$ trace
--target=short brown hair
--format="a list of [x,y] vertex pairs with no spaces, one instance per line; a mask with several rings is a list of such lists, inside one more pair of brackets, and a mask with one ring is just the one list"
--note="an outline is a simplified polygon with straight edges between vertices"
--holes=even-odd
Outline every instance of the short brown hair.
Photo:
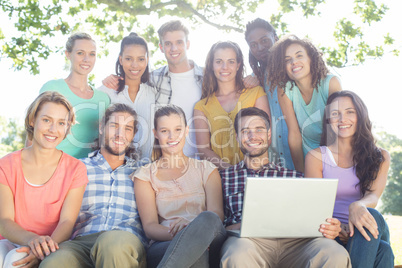
[[159,43],[162,44],[163,39],[164,35],[168,32],[179,31],[183,31],[185,34],[186,40],[188,40],[189,31],[187,27],[179,20],[173,20],[163,24],[158,30],[159,39]]
[[32,141],[33,137],[34,127],[29,124],[36,119],[38,113],[44,104],[49,103],[54,103],[63,105],[67,110],[69,114],[68,120],[67,124],[68,124],[66,135],[70,133],[71,126],[75,124],[75,114],[72,106],[70,102],[61,94],[57,92],[53,91],[47,91],[40,94],[33,102],[29,107],[26,114],[25,121],[25,128],[27,132],[28,139]]

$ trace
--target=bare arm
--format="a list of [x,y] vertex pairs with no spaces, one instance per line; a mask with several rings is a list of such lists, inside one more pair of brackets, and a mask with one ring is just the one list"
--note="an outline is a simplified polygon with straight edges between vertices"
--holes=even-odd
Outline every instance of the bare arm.
[[339,78],[334,76],[334,77],[331,78],[329,85],[329,96],[333,94],[334,92],[341,91],[342,89],[342,88]]
[[69,190],[69,191],[63,204],[58,224],[52,234],[51,237],[56,243],[60,243],[69,239],[71,236],[73,228],[78,216],[86,186],[86,185],[80,187]]
[[289,147],[294,165],[297,171],[304,172],[304,158],[302,146],[302,137],[299,128],[298,124],[291,100],[287,96],[281,88],[278,88],[278,98],[288,129],[289,134],[288,139]]
[[201,158],[209,161],[216,165],[220,169],[224,169],[230,167],[229,163],[225,162],[212,150],[210,142],[211,136],[210,129],[208,124],[208,120],[202,111],[194,109],[194,125],[196,132],[196,136],[197,148]]
[[375,208],[385,188],[387,180],[390,163],[390,156],[387,151],[382,149],[382,154],[384,158],[384,162],[381,164],[380,169],[375,180],[370,188],[371,192],[367,192],[364,197],[357,201],[350,204],[349,209],[349,220],[350,236],[353,236],[354,232],[354,225],[367,240],[370,241],[370,239],[363,227],[366,227],[371,234],[376,238],[377,238],[378,233],[376,221],[366,208]]
[[156,204],[155,193],[150,183],[151,182],[143,181],[135,177],[134,184],[134,190],[138,209],[144,230],[148,238],[158,241],[165,241],[172,240],[173,236],[169,232],[169,228],[160,224],[158,220],[158,214]]
[[217,169],[215,169],[209,176],[209,177],[205,186],[207,210],[215,213],[219,216],[222,221],[224,220],[223,203],[222,191],[221,178]]

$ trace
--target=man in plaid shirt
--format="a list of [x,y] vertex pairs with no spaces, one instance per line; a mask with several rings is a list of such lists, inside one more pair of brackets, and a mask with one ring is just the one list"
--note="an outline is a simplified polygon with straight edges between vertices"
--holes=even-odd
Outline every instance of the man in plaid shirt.
[[84,195],[80,212],[74,229],[73,240],[67,241],[60,244],[60,249],[45,258],[40,267],[122,267],[146,267],[145,249],[147,245],[147,240],[143,231],[134,197],[133,181],[128,177],[137,169],[138,163],[129,157],[135,150],[130,146],[137,130],[136,114],[133,109],[123,104],[116,104],[109,107],[106,111],[100,127],[99,149],[91,153],[88,158],[81,159],[86,165],[89,182]]
[[[221,267],[347,267],[351,267],[348,252],[333,239],[340,233],[340,222],[336,219],[328,219],[329,225],[320,225],[320,231],[324,237],[314,238],[277,239],[261,238],[240,238],[230,235],[222,247],[221,256]],[[262,110],[253,107],[240,110],[235,119],[234,125],[238,141],[244,156],[244,160],[233,166],[221,172],[225,205],[225,225],[227,230],[239,230],[241,224],[244,189],[246,177],[250,176],[261,177],[303,177],[302,173],[284,168],[269,161],[268,150],[271,136],[269,116]],[[294,219],[296,225],[298,219]]]

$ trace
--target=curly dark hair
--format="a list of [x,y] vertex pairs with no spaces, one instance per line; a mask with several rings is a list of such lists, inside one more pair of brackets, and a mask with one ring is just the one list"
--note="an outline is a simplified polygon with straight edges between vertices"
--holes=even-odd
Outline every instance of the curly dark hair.
[[292,82],[291,90],[295,84],[295,81],[291,80],[288,75],[286,69],[286,60],[285,62],[286,51],[289,46],[293,44],[298,44],[302,46],[306,50],[308,55],[310,59],[310,71],[312,78],[312,87],[318,90],[318,87],[321,81],[328,75],[329,71],[322,57],[323,54],[312,44],[310,40],[306,39],[301,39],[294,35],[288,35],[281,39],[271,48],[270,53],[268,58],[267,71],[268,76],[271,84],[271,88],[280,87],[285,90],[287,82]]
[[[263,29],[267,31],[268,33],[272,33],[276,42],[278,39],[275,29],[269,22],[260,18],[257,18],[247,23],[246,28],[245,34],[245,38],[247,41],[249,35],[253,30],[258,29]],[[266,70],[267,66],[267,62],[260,59],[255,58],[253,54],[252,55],[251,50],[249,50],[249,63],[253,71],[253,72],[257,77],[262,87],[264,84],[264,74]]]
[[379,172],[381,165],[385,160],[382,154],[381,149],[377,147],[374,137],[371,130],[372,128],[372,124],[369,118],[367,107],[359,96],[354,92],[345,90],[345,91],[334,92],[327,100],[327,105],[324,112],[323,129],[320,145],[323,146],[328,146],[334,144],[337,139],[337,134],[333,131],[329,122],[330,114],[330,104],[338,98],[347,97],[351,99],[355,108],[357,116],[357,122],[356,131],[352,140],[353,160],[356,176],[360,179],[358,184],[360,187],[360,191],[362,198],[366,192],[370,192],[370,189]]
[[215,52],[219,49],[224,49],[228,48],[232,49],[236,54],[236,60],[240,65],[235,78],[236,90],[241,93],[244,89],[243,77],[245,72],[244,68],[244,64],[243,55],[239,46],[236,42],[228,41],[223,42],[219,41],[213,45],[208,53],[206,60],[204,71],[203,81],[202,88],[202,94],[201,99],[207,98],[205,103],[207,103],[210,96],[218,90],[218,84],[217,79],[214,73],[213,65]]
[[[128,36],[124,37],[122,41],[121,42],[119,55],[116,62],[116,67],[115,67],[117,75],[123,78],[123,80],[119,79],[119,83],[118,87],[117,92],[121,92],[124,89],[125,85],[125,73],[122,65],[120,62],[120,55],[121,57],[126,46],[133,45],[139,45],[143,46],[146,50],[147,55],[149,55],[148,47],[147,43],[144,38],[143,38],[132,32]],[[148,63],[145,71],[141,77],[141,83],[145,83],[148,82],[149,78],[149,63]]]

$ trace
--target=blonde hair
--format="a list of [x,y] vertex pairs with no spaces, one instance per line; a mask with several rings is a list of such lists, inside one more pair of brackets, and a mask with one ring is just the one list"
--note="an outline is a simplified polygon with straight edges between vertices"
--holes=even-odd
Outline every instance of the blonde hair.
[[38,113],[44,104],[49,103],[54,103],[63,105],[67,110],[69,115],[67,125],[68,123],[68,127],[66,133],[66,137],[70,132],[71,126],[75,124],[75,114],[72,106],[70,102],[61,94],[57,92],[53,91],[47,91],[40,94],[33,102],[29,107],[25,119],[25,128],[27,132],[28,139],[32,141],[34,131],[34,127],[30,123],[35,121]]
[[77,32],[73,34],[68,38],[68,39],[66,43],[66,51],[68,52],[72,52],[76,40],[89,40],[95,42],[89,34],[82,32]]

